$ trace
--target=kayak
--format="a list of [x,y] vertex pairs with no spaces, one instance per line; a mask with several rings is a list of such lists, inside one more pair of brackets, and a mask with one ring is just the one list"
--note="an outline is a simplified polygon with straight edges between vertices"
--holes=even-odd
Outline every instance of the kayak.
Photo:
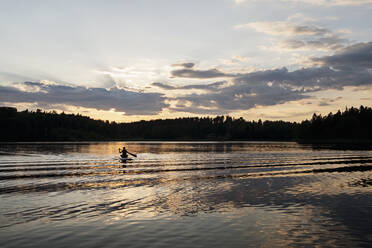
[[132,160],[132,158],[124,157],[120,157],[120,159],[123,163],[124,162]]

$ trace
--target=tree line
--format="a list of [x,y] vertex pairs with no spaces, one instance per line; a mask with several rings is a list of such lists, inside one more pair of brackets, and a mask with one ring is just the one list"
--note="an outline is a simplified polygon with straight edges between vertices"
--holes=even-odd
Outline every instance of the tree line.
[[233,118],[229,116],[205,117],[194,117],[170,119],[163,119],[125,123],[121,123],[97,120],[78,114],[69,114],[43,111],[39,109],[35,111],[19,111],[15,108],[7,107],[0,107],[0,141],[97,141],[120,140],[270,140],[284,141],[295,140],[299,141],[350,140],[372,140],[372,108],[362,106],[358,108],[347,108],[344,112],[339,111],[335,114],[331,113],[325,116],[313,114],[312,119],[300,122],[274,121],[247,121],[242,118]]

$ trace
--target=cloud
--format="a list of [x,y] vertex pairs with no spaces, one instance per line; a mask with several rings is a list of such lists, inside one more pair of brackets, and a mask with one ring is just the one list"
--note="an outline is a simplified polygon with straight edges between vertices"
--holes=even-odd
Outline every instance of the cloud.
[[159,82],[156,82],[152,83],[152,85],[160,88],[166,90],[183,90],[196,89],[209,90],[213,90],[218,88],[223,85],[227,83],[226,81],[220,81],[218,82],[217,82],[209,84],[195,84],[183,86],[174,86],[167,84]]
[[234,29],[242,29],[251,28],[257,31],[257,32],[261,32],[266,34],[279,36],[280,35],[292,36],[305,35],[312,35],[310,36],[319,35],[323,35],[331,32],[324,28],[319,27],[312,25],[299,25],[284,21],[278,21],[276,22],[253,22],[245,24],[236,25]]
[[191,78],[203,79],[214,78],[227,77],[231,77],[235,76],[235,75],[222,72],[217,69],[199,70],[185,68],[183,69],[179,69],[171,71],[171,73],[172,77]]
[[235,77],[232,81],[232,85],[224,88],[214,90],[213,92],[205,94],[191,94],[176,98],[182,103],[171,109],[178,111],[202,114],[209,113],[213,113],[218,110],[220,114],[228,113],[237,110],[244,110],[252,108],[257,105],[262,105],[264,106],[273,105],[290,101],[308,98],[301,89],[295,89],[279,83],[273,84],[271,83],[279,77],[280,78],[282,73],[289,72],[285,69],[280,69],[276,70],[270,70],[245,74]]
[[332,31],[325,28],[312,25],[304,25],[294,24],[287,21],[282,22],[255,22],[236,26],[237,29],[246,28],[252,28],[259,32],[261,32],[269,35],[280,36],[286,36],[292,38],[282,41],[280,41],[275,45],[268,47],[263,45],[262,47],[268,50],[280,51],[287,50],[309,50],[334,51],[343,48],[349,41],[348,39],[340,37],[339,33],[333,33]]
[[[2,102],[9,102],[13,103],[20,102],[26,102],[31,103],[36,102],[42,104],[62,104],[92,108],[100,110],[105,110],[116,109],[117,111],[124,112],[128,115],[153,115],[158,113],[168,105],[164,103],[165,99],[162,94],[156,93],[141,93],[128,91],[114,87],[110,89],[100,88],[89,88],[78,86],[71,86],[56,84],[49,84],[41,82],[26,82],[11,86],[0,86],[0,98]],[[26,90],[30,87],[34,89],[31,92]]]
[[342,48],[344,47],[343,43],[344,44],[348,42],[347,38],[346,40],[335,35],[334,36],[324,37],[314,40],[310,40],[306,42],[308,48],[309,47],[310,49],[329,50],[337,50]]
[[355,86],[368,85],[372,84],[372,75],[366,70],[360,70],[356,68],[344,70],[336,70],[326,66],[314,67],[300,69],[290,72],[285,68],[268,71],[263,71],[261,75],[247,75],[241,78],[246,81],[265,82],[270,80],[274,84],[279,84],[294,88],[303,88],[305,92],[318,91],[328,89],[341,89],[346,86]]
[[186,106],[179,106],[173,110],[203,114],[209,109],[213,110],[217,109],[222,113],[228,113],[232,111],[245,110],[252,108],[258,105],[263,106],[271,106],[288,102],[309,98],[308,93],[329,89],[341,89],[345,86],[372,85],[372,74],[361,71],[355,71],[350,74],[350,71],[339,71],[333,70],[327,67],[321,67],[317,68],[306,68],[290,72],[286,68],[250,73],[238,77],[233,80],[233,85],[205,94],[190,94],[176,99],[191,103]]
[[152,85],[165,90],[173,90],[178,89],[177,87],[167,84],[159,82],[155,82],[153,83],[152,84]]
[[312,50],[333,51],[338,50],[344,48],[344,44],[348,42],[348,40],[347,39],[343,39],[336,36],[333,36],[329,37],[324,37],[313,40],[299,40],[295,39],[287,40],[279,42],[278,46],[274,47],[270,49],[279,50]]
[[[0,86],[0,98],[2,102],[18,103],[61,104],[108,110],[114,108],[118,111],[122,111],[129,115],[155,115],[167,107],[172,111],[188,112],[198,114],[228,114],[235,111],[246,110],[259,106],[270,106],[303,99],[311,98],[311,93],[332,89],[342,89],[347,86],[359,87],[372,85],[372,42],[355,44],[339,50],[332,55],[314,58],[310,58],[311,65],[307,68],[302,68],[291,71],[285,67],[239,74],[228,74],[216,69],[202,70],[194,69],[194,66],[171,71],[175,76],[201,79],[219,77],[228,77],[227,80],[204,84],[200,83],[181,86],[158,82],[151,85],[167,90],[181,90],[177,96],[168,96],[158,93],[141,93],[112,87],[111,89],[99,88],[89,88],[78,86],[72,86],[46,82],[26,82],[9,86]],[[200,89],[206,91],[190,94],[190,89]],[[292,46],[303,46],[301,42],[293,42]],[[319,102],[321,106],[327,102]]]
[[230,85],[226,87],[213,89],[209,93],[203,94],[191,94],[175,99],[181,103],[171,109],[175,111],[179,111],[203,114],[209,111],[213,113],[218,110],[220,114],[240,110],[246,110],[254,107],[258,105],[265,106],[269,106],[309,98],[309,93],[330,89],[342,89],[346,86],[368,86],[372,85],[372,55],[371,50],[372,42],[368,43],[360,43],[345,48],[341,51],[331,56],[326,56],[312,59],[312,61],[321,65],[308,68],[303,68],[291,71],[284,67],[279,69],[266,70],[243,74],[238,75],[232,78]]
[[240,84],[234,84],[236,85],[224,89],[219,92],[215,92],[210,94],[191,94],[178,99],[191,103],[191,106],[180,106],[175,110],[186,112],[199,113],[203,114],[208,110],[212,112],[218,110],[219,113],[223,114],[238,110],[246,110],[254,107],[257,105],[267,106],[274,105],[290,101],[303,99],[309,97],[296,90],[291,90],[290,88],[280,87],[279,85],[271,86],[264,84],[252,86]]
[[172,66],[177,67],[191,68],[195,66],[195,63],[189,62],[185,63],[172,64]]
[[315,62],[320,63],[323,65],[345,70],[347,68],[356,70],[356,68],[361,69],[372,69],[372,41],[367,43],[360,43],[349,46],[343,49],[334,55],[321,57],[322,58],[313,58],[312,61]]

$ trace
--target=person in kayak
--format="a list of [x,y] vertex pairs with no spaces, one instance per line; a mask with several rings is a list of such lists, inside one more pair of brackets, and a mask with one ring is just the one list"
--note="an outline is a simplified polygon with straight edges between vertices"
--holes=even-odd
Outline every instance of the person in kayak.
[[128,152],[124,146],[123,145],[122,151],[119,147],[119,153],[121,153],[121,157],[123,158],[127,158],[128,156]]

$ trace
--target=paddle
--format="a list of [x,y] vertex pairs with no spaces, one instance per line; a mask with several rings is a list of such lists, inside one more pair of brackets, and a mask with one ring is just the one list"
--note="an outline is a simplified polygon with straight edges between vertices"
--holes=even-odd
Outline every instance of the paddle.
[[137,157],[137,155],[129,152],[127,150],[127,153],[135,157]]

